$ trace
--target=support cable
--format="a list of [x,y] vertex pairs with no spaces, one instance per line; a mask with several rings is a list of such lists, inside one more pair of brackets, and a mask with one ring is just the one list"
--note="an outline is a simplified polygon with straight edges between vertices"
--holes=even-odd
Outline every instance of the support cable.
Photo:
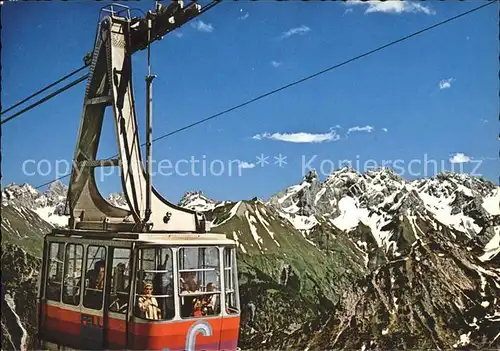
[[[188,129],[212,119],[216,118],[266,97],[293,86],[321,75],[325,73],[367,56],[391,46],[404,41],[425,32],[465,16],[485,7],[499,2],[499,0],[495,0],[474,8],[452,17],[420,30],[384,45],[371,50],[347,60],[318,72],[278,88],[268,92],[250,100],[198,121],[185,126],[163,135],[152,140],[154,142]],[[71,172],[54,180],[35,187],[38,189],[59,180],[69,177]],[[141,147],[145,145],[146,144],[142,144]],[[110,158],[118,156],[116,155]]]
[[[78,69],[68,74],[51,84],[43,88],[19,102],[12,106],[1,112],[0,111],[0,116],[26,102],[36,96],[56,85],[68,78],[76,74],[84,69],[90,65],[90,57],[87,57],[84,60],[86,61],[84,65]],[[36,106],[48,100],[48,99],[57,95],[61,92],[65,90],[65,89],[54,94],[49,97],[42,99],[38,102],[14,115],[1,121],[1,125],[2,124],[14,118]],[[220,0],[215,0],[203,8],[197,16],[198,16],[207,11],[220,2]],[[73,86],[81,82],[80,80],[72,83],[66,86],[68,89]],[[133,8],[130,10],[136,10],[141,12],[145,17],[145,14],[143,10],[139,8]],[[88,77],[88,75],[83,78],[80,79],[84,79]]]
[[88,78],[88,74],[87,74],[74,81],[63,87],[34,103],[20,111],[8,117],[3,119],[0,124],[3,124],[17,117],[39,105],[48,100],[58,95],[68,89],[80,83],[86,79]]
[[1,112],[0,115],[4,115],[7,112],[15,108],[36,96],[56,85],[70,77],[76,74],[86,68],[89,65],[84,65],[78,69],[68,74],[51,84],[39,90],[21,101],[20,101],[12,106]]
[[257,97],[213,115],[180,128],[156,138],[152,141],[154,142],[175,134],[210,120],[216,118],[266,97],[316,77],[335,69],[362,58],[415,36],[423,33],[431,29],[435,28],[478,10],[499,1],[500,0],[495,0],[491,2],[472,9],[453,17],[418,31],[379,47],[342,62],[318,72],[298,80],[276,89],[263,94]]

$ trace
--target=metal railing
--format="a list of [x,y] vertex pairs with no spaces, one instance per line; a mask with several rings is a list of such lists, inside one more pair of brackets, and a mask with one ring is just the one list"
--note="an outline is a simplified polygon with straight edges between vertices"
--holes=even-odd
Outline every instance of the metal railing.
[[[113,17],[119,17],[123,12],[127,12],[125,18],[127,19],[131,19],[131,8],[125,5],[119,4],[113,4],[111,5],[107,5],[101,8],[100,12],[99,21],[104,17],[102,13],[108,13]],[[118,10],[114,9],[118,8]]]

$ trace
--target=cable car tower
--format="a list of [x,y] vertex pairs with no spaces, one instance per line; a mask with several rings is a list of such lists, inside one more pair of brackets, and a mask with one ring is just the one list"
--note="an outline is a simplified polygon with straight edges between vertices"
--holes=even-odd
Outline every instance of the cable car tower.
[[[149,68],[150,44],[216,5],[219,1],[214,1],[203,7],[194,1],[185,7],[183,1],[173,1],[167,6],[157,2],[155,11],[149,11],[142,17],[131,17],[131,8],[114,4],[101,9],[90,67],[66,204],[70,217],[67,229],[56,229],[45,236],[38,302],[38,337],[41,349],[89,349],[230,350],[237,349],[240,312],[237,276],[235,243],[223,234],[210,233],[208,224],[201,214],[175,205],[164,199],[151,182],[152,138],[152,84],[154,77]],[[142,160],[132,85],[132,54],[143,49],[148,49],[148,73],[146,77],[146,168]],[[119,166],[124,197],[129,209],[113,206],[99,193],[94,173],[97,167]],[[97,154],[105,111],[108,107],[112,109],[118,149],[118,159],[97,160]]]

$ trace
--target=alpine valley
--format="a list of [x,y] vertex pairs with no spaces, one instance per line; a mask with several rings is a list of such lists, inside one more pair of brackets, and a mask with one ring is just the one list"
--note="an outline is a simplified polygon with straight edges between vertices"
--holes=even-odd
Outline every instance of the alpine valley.
[[[212,231],[223,233],[237,242],[242,318],[239,346],[242,350],[285,349],[313,350],[318,349],[500,349],[500,187],[486,180],[459,173],[442,173],[430,178],[407,181],[386,167],[361,174],[349,167],[335,171],[322,181],[313,169],[296,185],[291,186],[265,200],[215,201],[199,191],[186,193],[178,205],[203,212],[212,225]],[[36,284],[40,264],[43,236],[55,227],[66,225],[65,204],[66,185],[56,181],[43,193],[28,184],[20,185],[11,184],[2,189],[1,233],[2,237],[2,350],[33,350],[36,330]],[[113,204],[127,206],[120,194],[111,194],[108,199]]]

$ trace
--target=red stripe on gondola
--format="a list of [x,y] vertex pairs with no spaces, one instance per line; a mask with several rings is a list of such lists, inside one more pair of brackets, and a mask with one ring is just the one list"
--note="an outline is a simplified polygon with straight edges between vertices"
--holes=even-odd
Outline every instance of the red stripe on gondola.
[[[196,349],[200,348],[208,350],[213,349],[234,350],[237,346],[240,320],[239,316],[230,317],[190,319],[181,321],[167,322],[137,323],[133,322],[129,323],[129,348],[138,350],[149,349],[157,349],[184,350],[186,343],[187,333],[192,326],[200,320],[211,325],[212,335],[208,336],[196,335]],[[63,343],[77,345],[79,340],[84,341],[81,334],[82,328],[81,312],[69,310],[57,306],[45,305],[42,309],[45,315],[44,335],[50,336],[50,339]],[[108,322],[108,341],[110,348],[125,348],[126,332],[126,321],[109,317]],[[101,347],[99,345],[91,345],[85,348]]]

